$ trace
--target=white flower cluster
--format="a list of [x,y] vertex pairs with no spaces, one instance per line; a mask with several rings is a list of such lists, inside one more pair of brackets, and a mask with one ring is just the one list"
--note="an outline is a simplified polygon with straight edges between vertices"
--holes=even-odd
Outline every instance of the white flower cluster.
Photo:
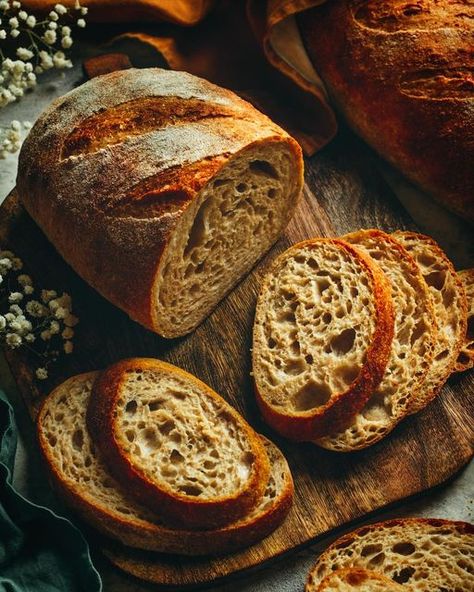
[[[83,28],[86,24],[84,18],[88,10],[77,1],[73,9],[58,3],[45,19],[40,20],[23,9],[20,1],[0,0],[0,108],[21,98],[26,90],[33,88],[37,83],[37,75],[52,68],[62,69],[71,67],[72,63],[63,50],[68,50],[73,44],[71,24]],[[4,158],[7,152],[11,152],[16,144],[12,142],[9,148],[0,153],[0,158]],[[0,144],[6,139],[0,132]]]
[[8,152],[13,153],[19,150],[22,142],[22,131],[31,129],[32,124],[28,121],[20,122],[16,120],[11,122],[9,127],[4,129],[0,129],[0,159],[5,158]]
[[[61,346],[64,353],[69,354],[73,351],[74,328],[79,320],[72,313],[71,297],[64,292],[60,297],[55,290],[41,290],[35,298],[35,290],[31,276],[24,274],[17,275],[12,272],[20,272],[24,263],[10,251],[0,251],[0,304],[4,307],[0,312],[0,343],[13,350],[21,346],[27,346],[33,354],[41,358],[43,366],[36,369],[36,378],[45,380],[48,376],[48,366],[59,356],[60,350],[51,348]],[[31,345],[36,342],[36,346]]]

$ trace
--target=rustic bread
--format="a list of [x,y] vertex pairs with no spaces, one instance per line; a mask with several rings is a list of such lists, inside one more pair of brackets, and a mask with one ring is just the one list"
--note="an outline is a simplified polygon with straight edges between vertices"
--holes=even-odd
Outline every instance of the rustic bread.
[[276,240],[293,213],[302,188],[303,161],[298,143],[260,112],[234,94],[186,73],[156,69],[127,69],[92,79],[51,104],[38,120],[22,146],[16,187],[22,203],[66,261],[93,287],[137,321],[167,338],[182,335],[194,329]]
[[425,377],[424,383],[417,396],[411,401],[410,412],[414,413],[422,409],[435,397],[454,369],[458,356],[466,334],[466,327],[467,305],[465,292],[461,278],[457,274],[451,262],[435,241],[430,237],[412,232],[395,232],[393,237],[404,246],[415,260],[431,292],[435,313],[434,319],[437,331],[437,336],[432,363]]
[[253,334],[252,360],[257,399],[264,418],[273,428],[285,436],[297,440],[311,440],[346,423],[365,403],[382,378],[389,354],[393,332],[393,313],[389,286],[377,265],[360,251],[341,240],[320,238],[302,242],[290,248],[276,259],[263,281],[258,299]]
[[381,382],[371,395],[362,411],[352,418],[348,425],[340,432],[334,431],[328,436],[322,439],[318,439],[316,443],[326,448],[338,451],[350,451],[364,448],[377,442],[396,426],[408,413],[414,399],[418,397],[432,363],[435,338],[434,312],[429,289],[414,260],[400,244],[384,232],[373,229],[359,231],[344,236],[344,239],[362,249],[376,261],[390,282],[392,298],[395,311],[395,330],[386,371]]
[[118,362],[102,372],[94,384],[87,411],[87,423],[89,430],[107,465],[118,481],[130,487],[137,498],[173,525],[181,525],[187,528],[214,528],[231,522],[245,515],[260,502],[269,478],[269,460],[260,438],[238,413],[215,392],[195,377],[176,367],[155,359],[137,358]]
[[415,592],[457,592],[474,590],[474,526],[467,523],[433,519],[419,519],[413,518],[388,521],[362,527],[338,539],[321,555],[309,574],[305,592],[316,592],[319,588],[321,581],[335,570],[350,567],[364,568],[376,571]]
[[292,504],[293,484],[290,470],[284,457],[277,447],[265,438],[261,437],[270,460],[271,472],[263,497],[258,505],[240,520],[219,529],[200,531],[168,528],[159,517],[140,504],[113,478],[92,441],[86,428],[86,411],[93,383],[99,372],[92,372],[70,378],[53,391],[44,403],[38,417],[37,424],[40,446],[54,484],[66,502],[77,512],[79,516],[96,529],[128,546],[161,552],[191,555],[202,555],[228,553],[242,547],[248,546],[272,532],[285,518]]
[[403,0],[370,0],[362,2],[355,0],[329,1],[300,15],[299,24],[303,40],[311,60],[334,102],[357,133],[406,175],[450,208],[474,223],[474,97],[472,40],[474,36],[474,3],[464,0],[407,2]]
[[374,571],[360,568],[346,568],[344,569],[339,569],[328,575],[321,583],[317,589],[317,592],[401,592],[408,589],[385,577]]
[[458,272],[460,278],[463,283],[465,290],[467,302],[467,323],[466,334],[463,341],[462,347],[459,353],[455,368],[456,372],[464,371],[473,367],[474,365],[474,269],[469,269]]

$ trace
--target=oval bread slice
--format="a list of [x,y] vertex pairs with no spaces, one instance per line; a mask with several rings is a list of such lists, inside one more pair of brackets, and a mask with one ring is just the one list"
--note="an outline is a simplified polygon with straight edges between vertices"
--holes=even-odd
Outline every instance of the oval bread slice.
[[291,508],[293,495],[293,483],[290,470],[283,455],[273,443],[260,435],[270,460],[271,472],[263,497],[258,505],[241,519],[222,528],[202,531],[168,528],[158,516],[137,502],[113,477],[104,463],[99,451],[92,441],[86,427],[86,411],[93,383],[99,373],[91,372],[70,378],[52,392],[44,403],[38,417],[37,424],[40,447],[55,487],[68,505],[75,510],[82,519],[96,529],[128,546],[165,553],[173,553],[187,555],[203,555],[229,553],[252,544],[266,536],[281,524]]
[[329,432],[346,423],[365,403],[382,378],[390,350],[393,331],[393,314],[389,287],[378,266],[358,249],[338,239],[317,238],[294,245],[275,260],[263,281],[258,299],[253,334],[253,370],[258,404],[267,423],[284,436],[297,440],[309,440]]
[[245,515],[261,501],[269,476],[269,461],[260,438],[241,416],[223,399],[208,386],[192,375],[172,365],[154,359],[136,358],[119,362],[102,372],[93,387],[87,413],[87,424],[92,437],[99,448],[108,467],[120,482],[127,485],[141,502],[174,525],[182,525],[188,528],[211,528],[229,523]]
[[394,238],[404,246],[417,263],[423,276],[429,287],[435,312],[434,318],[437,330],[437,336],[432,363],[428,371],[423,384],[418,393],[417,397],[413,398],[410,407],[410,413],[415,413],[424,408],[437,394],[453,371],[466,335],[466,327],[467,307],[466,296],[462,280],[456,272],[451,262],[436,242],[430,237],[417,233],[400,231],[393,234]]
[[402,592],[408,589],[398,584],[392,580],[374,571],[360,568],[346,568],[344,569],[339,569],[328,575],[321,583],[317,589],[317,592]]
[[435,519],[408,518],[382,522],[362,527],[336,540],[318,559],[315,565],[310,571],[306,586],[306,592],[316,592],[324,579],[335,570],[352,567],[374,570],[415,592],[456,592],[474,590],[474,526],[469,523]]
[[395,310],[395,333],[392,343],[389,361],[383,379],[371,395],[365,406],[342,431],[317,440],[316,444],[332,450],[344,452],[365,448],[379,441],[397,425],[408,413],[413,400],[417,397],[432,363],[435,335],[435,326],[433,308],[430,292],[414,260],[400,244],[384,232],[377,230],[362,230],[345,236],[344,239],[363,250],[377,262],[390,282],[393,303]]
[[467,302],[467,322],[466,333],[462,347],[459,353],[455,368],[456,372],[464,371],[474,367],[474,269],[469,269],[458,272],[458,274],[463,283],[465,290]]

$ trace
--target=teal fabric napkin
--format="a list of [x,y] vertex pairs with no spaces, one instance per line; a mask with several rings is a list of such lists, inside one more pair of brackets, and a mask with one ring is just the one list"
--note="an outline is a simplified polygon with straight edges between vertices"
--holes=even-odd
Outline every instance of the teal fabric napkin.
[[[43,488],[38,500],[34,503],[23,496],[12,485],[13,469],[17,444],[17,430],[13,410],[4,393],[0,389],[0,592],[101,592],[102,588],[101,579],[91,560],[88,544],[78,529],[67,519],[41,503],[51,503],[51,498],[47,488]],[[34,458],[35,469],[40,468],[39,459]],[[43,475],[43,483],[48,483]]]

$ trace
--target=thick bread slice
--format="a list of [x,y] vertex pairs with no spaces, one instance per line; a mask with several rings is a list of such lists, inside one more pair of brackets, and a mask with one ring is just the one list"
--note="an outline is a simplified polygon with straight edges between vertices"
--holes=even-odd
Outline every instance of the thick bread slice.
[[271,472],[262,501],[243,518],[220,529],[201,531],[168,528],[157,516],[141,505],[112,476],[103,461],[86,428],[86,411],[93,383],[99,372],[92,372],[70,378],[51,393],[44,403],[38,417],[37,424],[40,446],[55,487],[69,506],[75,510],[82,519],[96,529],[128,546],[160,552],[188,555],[203,555],[229,553],[239,548],[248,546],[265,537],[281,524],[291,508],[293,495],[293,483],[290,470],[283,455],[273,443],[261,436],[270,461]]
[[229,523],[245,515],[260,502],[269,478],[269,460],[260,438],[241,416],[212,389],[192,375],[174,366],[154,359],[136,358],[119,362],[102,372],[94,384],[87,412],[87,424],[92,437],[99,448],[109,469],[123,485],[128,486],[142,503],[162,516],[168,523],[189,528],[213,528]]
[[407,591],[407,588],[380,574],[374,571],[360,568],[347,568],[345,569],[339,569],[326,577],[317,588],[317,592],[400,592]]
[[19,159],[17,191],[23,205],[66,261],[94,288],[138,322],[165,337],[176,337],[190,332],[207,317],[220,300],[247,273],[277,239],[294,213],[303,185],[303,157],[298,143],[267,117],[233,93],[187,73],[156,68],[130,69],[96,77],[51,103],[36,122],[23,145]]
[[473,367],[474,365],[474,269],[469,269],[458,272],[458,273],[463,283],[465,290],[467,302],[467,325],[465,338],[456,363],[455,370],[457,372],[464,371]]
[[359,250],[341,240],[317,238],[294,245],[275,260],[263,281],[258,299],[253,334],[253,351],[252,358],[257,400],[265,420],[282,435],[297,440],[309,440],[332,431],[345,424],[365,403],[382,378],[389,354],[393,332],[393,313],[389,286],[378,266]]
[[408,518],[383,522],[362,527],[338,539],[321,555],[309,574],[306,586],[306,592],[316,592],[324,579],[335,570],[351,567],[363,568],[376,571],[415,592],[466,592],[474,589],[474,526],[468,523],[445,520]]
[[368,400],[365,406],[344,429],[316,442],[325,448],[338,451],[350,451],[364,448],[378,442],[407,415],[413,400],[417,397],[432,363],[435,338],[435,327],[433,307],[429,290],[414,260],[400,244],[384,232],[377,230],[362,230],[345,236],[344,239],[362,249],[376,261],[390,282],[393,302],[395,310],[395,333],[392,343],[389,362],[383,379]]
[[454,369],[458,356],[466,335],[466,324],[467,307],[466,296],[462,280],[456,272],[451,262],[435,241],[430,237],[412,232],[399,232],[393,234],[394,238],[404,246],[417,263],[431,293],[435,312],[435,320],[437,331],[437,337],[432,364],[418,393],[417,397],[413,398],[410,405],[410,413],[416,413],[427,405],[438,393]]

